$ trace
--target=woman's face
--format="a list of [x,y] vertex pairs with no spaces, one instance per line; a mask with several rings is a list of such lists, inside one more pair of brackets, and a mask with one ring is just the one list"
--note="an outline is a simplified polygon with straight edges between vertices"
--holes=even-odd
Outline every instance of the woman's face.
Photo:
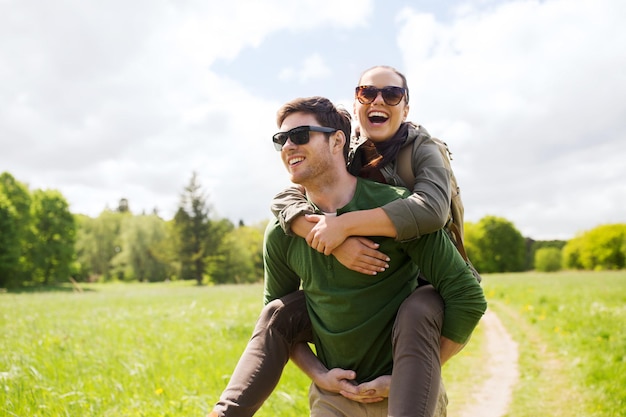
[[[390,139],[396,133],[400,126],[406,119],[410,107],[406,101],[406,96],[395,106],[386,104],[380,92],[374,101],[369,104],[362,104],[355,97],[354,104],[354,114],[361,131],[360,134],[375,142],[380,142]],[[401,77],[392,70],[385,68],[374,68],[363,74],[358,86],[372,86],[379,88],[390,86],[403,87],[402,81]]]

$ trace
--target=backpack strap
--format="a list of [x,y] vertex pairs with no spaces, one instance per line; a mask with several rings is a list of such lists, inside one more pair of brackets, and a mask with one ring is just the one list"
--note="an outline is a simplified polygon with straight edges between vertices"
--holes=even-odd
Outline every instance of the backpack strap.
[[413,149],[415,141],[410,144],[400,148],[399,152],[397,156],[397,173],[408,189],[412,190],[415,183],[415,175],[412,168],[413,156]]

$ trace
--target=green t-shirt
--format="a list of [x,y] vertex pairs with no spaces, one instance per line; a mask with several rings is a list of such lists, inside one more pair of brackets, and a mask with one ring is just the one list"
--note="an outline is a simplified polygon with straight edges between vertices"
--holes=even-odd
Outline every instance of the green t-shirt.
[[[357,372],[357,382],[369,381],[379,376],[391,373],[392,363],[391,333],[396,314],[400,305],[417,286],[417,276],[421,267],[441,295],[445,302],[444,336],[461,343],[467,340],[487,307],[482,290],[445,232],[441,231],[407,242],[400,242],[384,237],[370,237],[380,245],[379,250],[391,258],[388,270],[374,276],[366,275],[347,269],[332,256],[326,256],[310,248],[304,239],[285,235],[278,222],[274,221],[267,226],[264,248],[265,276],[265,303],[297,290],[302,284],[312,324],[317,355],[327,368],[351,369]],[[358,178],[354,198],[336,214],[379,207],[387,202],[410,195],[406,190]]]

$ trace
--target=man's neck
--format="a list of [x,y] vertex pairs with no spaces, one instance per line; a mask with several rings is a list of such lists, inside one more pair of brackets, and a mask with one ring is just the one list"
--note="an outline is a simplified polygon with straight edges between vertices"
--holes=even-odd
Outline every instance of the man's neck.
[[356,188],[357,178],[345,171],[342,172],[321,176],[310,183],[305,185],[306,194],[313,203],[322,211],[328,213],[333,213],[350,202],[354,195]]

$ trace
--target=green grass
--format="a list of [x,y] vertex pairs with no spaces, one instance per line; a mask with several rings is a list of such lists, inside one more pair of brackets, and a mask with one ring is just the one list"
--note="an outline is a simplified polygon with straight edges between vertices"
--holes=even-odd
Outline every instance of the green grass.
[[520,353],[520,382],[516,389],[509,417],[551,416],[614,417],[626,415],[626,271],[613,272],[564,272],[556,274],[540,274],[536,273],[488,275],[483,285],[491,307],[499,316],[518,344]]
[[[261,285],[200,287],[184,283],[165,284],[117,284],[84,286],[84,293],[65,291],[0,294],[0,415],[29,417],[38,416],[204,416],[218,398],[248,340],[261,307]],[[508,417],[537,416],[621,416],[626,414],[626,271],[613,273],[577,273],[486,275],[483,285],[492,309],[497,313],[519,345],[521,379]],[[453,417],[468,400],[468,394],[485,376],[484,338],[480,325],[468,346],[444,368],[444,379],[450,400],[449,415]],[[257,416],[308,416],[307,396],[309,380],[290,363],[277,389]]]
[[[204,416],[215,402],[226,383],[250,335],[261,307],[262,288],[258,286],[197,287],[175,283],[167,285],[163,284],[89,286],[84,293],[48,293],[2,294],[0,300],[0,415],[29,417],[34,416]],[[258,415],[275,415],[275,410],[290,410],[295,415],[307,415],[306,391],[308,387],[305,377],[290,364],[277,390]]]

